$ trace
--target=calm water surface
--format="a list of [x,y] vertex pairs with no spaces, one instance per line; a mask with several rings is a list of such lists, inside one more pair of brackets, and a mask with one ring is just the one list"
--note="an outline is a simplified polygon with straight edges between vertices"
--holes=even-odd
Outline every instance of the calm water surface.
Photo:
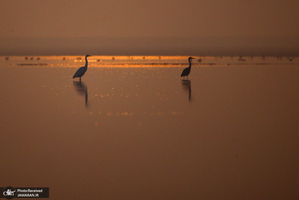
[[77,57],[57,57],[23,58],[19,57],[1,58],[0,65],[0,119],[1,141],[0,150],[2,157],[0,179],[0,186],[29,187],[50,187],[50,199],[242,199],[298,199],[299,167],[298,153],[299,129],[298,119],[299,109],[299,64],[286,58],[222,58],[200,58],[196,60],[188,81],[182,81],[180,77],[181,71],[188,65],[185,57],[168,58],[118,57],[91,57],[90,67],[82,79],[82,83],[72,79],[72,75],[84,62],[81,55],[81,60]]

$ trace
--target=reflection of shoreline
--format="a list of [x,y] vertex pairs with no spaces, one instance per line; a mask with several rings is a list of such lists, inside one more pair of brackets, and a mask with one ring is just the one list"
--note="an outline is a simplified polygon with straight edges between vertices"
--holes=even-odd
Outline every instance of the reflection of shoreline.
[[188,91],[189,95],[189,99],[188,97],[189,101],[191,101],[191,81],[189,80],[182,80],[182,85],[185,90]]
[[45,63],[21,63],[16,65],[25,66],[46,66],[49,64]]
[[88,97],[87,86],[81,81],[73,81],[73,85],[76,87],[74,87],[77,92],[80,96],[85,96],[85,105],[87,108],[88,102]]

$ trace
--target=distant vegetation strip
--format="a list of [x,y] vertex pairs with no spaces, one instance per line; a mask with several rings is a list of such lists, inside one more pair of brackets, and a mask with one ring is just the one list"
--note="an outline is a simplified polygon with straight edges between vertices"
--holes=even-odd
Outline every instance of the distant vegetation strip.
[[[108,62],[106,63],[102,62],[100,65],[96,65],[96,67],[103,66],[183,66],[187,64],[185,63],[128,63],[112,63]],[[211,62],[207,63],[193,63],[193,65],[200,66],[213,66],[220,65],[218,66],[229,65],[298,65],[298,63],[287,62],[285,63],[275,63],[269,62],[265,63],[261,62],[253,63],[248,63],[244,62],[240,63],[233,63],[235,62],[229,63],[222,63]],[[20,63],[16,65],[23,66],[46,66],[49,64],[45,63]],[[56,64],[50,64],[52,66]],[[92,67],[94,67],[94,65],[89,66]]]
[[46,63],[21,63],[16,65],[25,66],[45,66],[49,64]]

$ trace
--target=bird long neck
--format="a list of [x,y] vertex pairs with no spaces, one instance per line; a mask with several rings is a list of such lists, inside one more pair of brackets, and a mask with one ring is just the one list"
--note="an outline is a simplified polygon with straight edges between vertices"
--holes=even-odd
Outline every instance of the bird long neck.
[[189,68],[191,68],[191,59],[189,59]]
[[88,63],[87,56],[86,58],[85,56],[85,60],[86,62],[85,66],[87,69]]

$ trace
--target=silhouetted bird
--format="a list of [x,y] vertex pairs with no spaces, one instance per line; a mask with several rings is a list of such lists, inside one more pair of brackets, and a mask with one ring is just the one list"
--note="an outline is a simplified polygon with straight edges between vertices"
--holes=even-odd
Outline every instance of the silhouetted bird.
[[87,57],[91,56],[90,55],[86,55],[85,58],[86,63],[84,67],[80,67],[76,72],[73,77],[74,78],[79,77],[81,82],[81,78],[85,73],[87,71],[88,63]]
[[191,60],[196,58],[189,57],[188,59],[189,63],[189,67],[185,68],[182,73],[181,76],[182,77],[183,77],[187,76],[187,80],[188,78],[189,73],[190,75],[191,67]]

